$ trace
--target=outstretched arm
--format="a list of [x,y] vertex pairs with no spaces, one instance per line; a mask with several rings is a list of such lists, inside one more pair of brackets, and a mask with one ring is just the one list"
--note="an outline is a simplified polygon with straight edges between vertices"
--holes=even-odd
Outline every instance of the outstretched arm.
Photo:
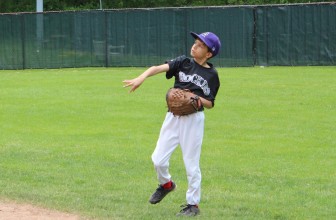
[[167,64],[163,64],[158,66],[153,66],[147,69],[147,70],[137,77],[133,79],[123,81],[124,85],[124,89],[126,87],[131,87],[130,91],[128,92],[132,92],[134,91],[143,83],[145,79],[151,76],[155,75],[159,73],[166,72],[169,70],[169,65]]

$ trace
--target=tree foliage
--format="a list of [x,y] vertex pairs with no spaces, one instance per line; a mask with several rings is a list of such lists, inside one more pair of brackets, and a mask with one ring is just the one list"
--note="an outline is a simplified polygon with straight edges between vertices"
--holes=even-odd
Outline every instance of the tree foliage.
[[[135,8],[143,8],[166,7],[177,7],[200,6],[212,6],[235,5],[253,5],[276,4],[308,3],[321,2],[317,0],[249,0],[113,0],[48,0],[44,0],[44,11],[54,11],[75,10],[100,9],[100,1],[102,2],[103,9]],[[32,12],[36,11],[36,0],[0,0],[0,13],[21,12]],[[326,0],[325,2],[334,2],[332,1]]]

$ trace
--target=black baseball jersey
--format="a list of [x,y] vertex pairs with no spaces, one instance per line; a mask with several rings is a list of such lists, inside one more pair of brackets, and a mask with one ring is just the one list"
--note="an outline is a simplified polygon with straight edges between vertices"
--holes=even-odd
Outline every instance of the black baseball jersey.
[[207,63],[211,68],[207,68],[200,65],[191,58],[185,56],[181,56],[167,62],[169,66],[169,70],[166,74],[166,78],[169,79],[175,76],[175,81],[174,86],[175,88],[188,89],[197,95],[206,99],[212,102],[213,106],[220,84],[218,73],[211,63]]

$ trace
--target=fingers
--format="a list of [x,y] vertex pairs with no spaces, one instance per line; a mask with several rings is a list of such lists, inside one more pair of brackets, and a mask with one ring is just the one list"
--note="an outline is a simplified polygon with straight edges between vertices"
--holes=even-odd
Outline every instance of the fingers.
[[129,93],[133,92],[138,86],[134,85],[134,84],[133,80],[125,80],[123,81],[124,85],[123,88],[130,87],[131,85],[131,90],[130,88]]
[[129,80],[125,80],[123,81],[124,85],[123,87],[125,88],[126,87],[131,87],[130,91],[128,92],[132,92],[134,91],[141,85],[144,80],[143,78],[139,77]]
[[134,87],[134,83],[130,80],[126,80],[122,82],[124,83],[123,88],[124,88],[132,86],[132,89],[131,87],[130,92],[134,90],[133,87]]
[[124,85],[123,87],[125,87],[123,88],[131,86],[133,84],[131,80],[125,80],[123,81]]

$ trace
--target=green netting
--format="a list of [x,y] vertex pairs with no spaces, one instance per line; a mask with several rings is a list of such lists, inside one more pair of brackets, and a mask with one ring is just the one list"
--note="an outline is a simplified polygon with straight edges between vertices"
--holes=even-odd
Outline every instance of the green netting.
[[211,61],[217,66],[290,65],[334,65],[336,61],[336,5],[330,4],[309,5],[242,7],[175,8],[111,10],[98,10],[71,12],[27,13],[17,14],[0,14],[0,69],[81,67],[92,66],[149,66],[159,64],[167,60],[183,54],[188,56],[194,39],[189,35],[190,31],[200,32],[211,31],[217,34],[222,42],[222,49],[219,55]]
[[[222,44],[222,49],[219,56],[211,61],[218,66],[250,66],[254,65],[253,54],[253,30],[254,26],[253,17],[253,8],[249,7],[229,7],[224,8],[198,9],[189,10],[187,18],[188,24],[188,30],[193,30],[197,32],[211,31],[215,33],[220,37]],[[189,46],[194,39],[192,39],[187,36]]]
[[[110,54],[109,65],[136,66],[146,66],[161,63],[176,56],[176,55],[185,53],[185,42],[183,36],[185,35],[183,27],[183,22],[184,16],[182,10],[173,10],[158,9],[154,10],[137,10],[115,11],[107,11],[106,15],[108,20],[107,33],[108,51],[112,50],[112,55]],[[123,49],[123,53],[118,54],[118,48],[120,53]],[[117,53],[113,55],[113,51]]]
[[23,24],[21,16],[16,16],[0,15],[0,69],[22,69],[24,60],[23,55],[24,47],[23,33],[22,35],[23,29]]
[[5,69],[28,68],[51,68],[97,66],[148,66],[158,64],[175,57],[184,54],[189,55],[193,40],[189,33],[191,31],[201,32],[212,31],[219,35],[223,43],[222,53],[213,62],[219,66],[253,66],[252,50],[253,12],[251,8],[171,8],[169,9],[140,9],[93,11],[18,14],[12,15],[8,14],[0,16],[1,40],[0,68]]
[[[82,12],[78,13],[72,12],[55,13],[35,14],[28,14],[24,15],[25,27],[36,27],[38,22],[42,22],[42,34],[37,33],[35,28],[25,28],[25,56],[26,60],[25,64],[25,68],[49,68],[72,67],[95,66],[100,66],[106,64],[98,58],[94,52],[93,39],[105,39],[105,28],[101,25],[104,21],[104,13],[94,12]],[[39,21],[40,18],[43,22]]]
[[284,6],[280,7],[261,7],[257,9],[256,29],[257,37],[257,64],[262,65],[336,65],[336,5],[323,5],[297,5],[288,7]]

